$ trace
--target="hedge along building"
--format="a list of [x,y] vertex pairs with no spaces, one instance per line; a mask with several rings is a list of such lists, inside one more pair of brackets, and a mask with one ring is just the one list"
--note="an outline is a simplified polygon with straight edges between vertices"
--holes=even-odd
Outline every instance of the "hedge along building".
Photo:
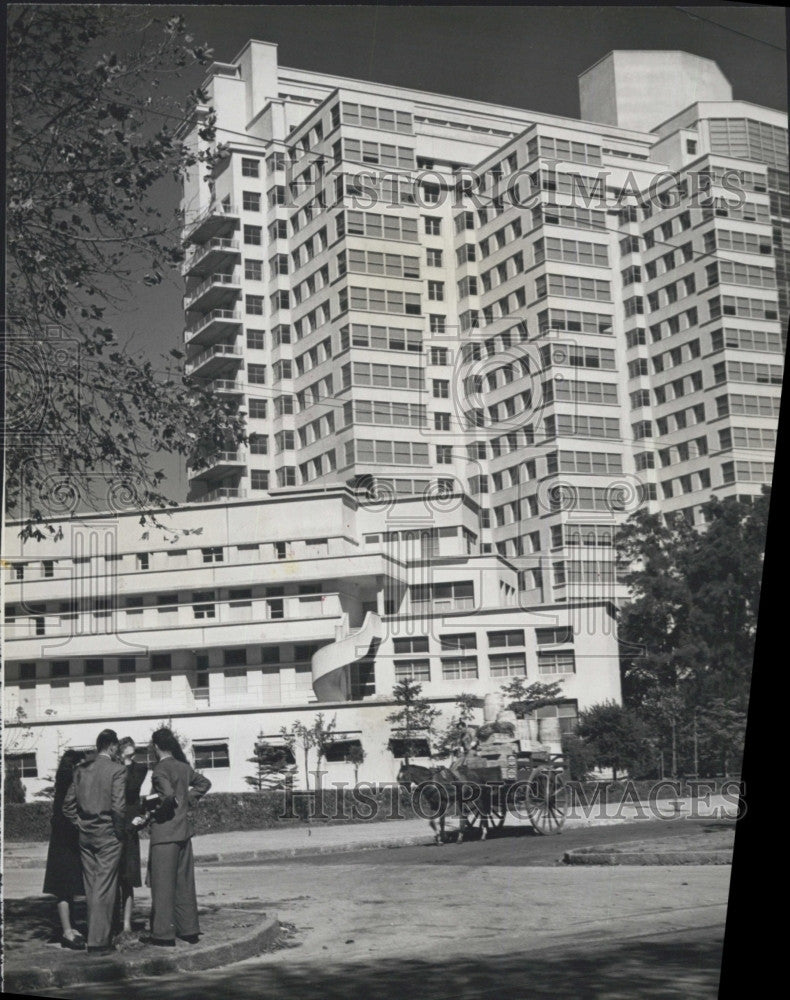
[[[17,525],[9,525],[5,609],[5,687],[6,755],[19,764],[29,797],[46,785],[64,748],[90,746],[105,724],[145,745],[157,723],[169,719],[217,790],[244,790],[255,768],[249,761],[259,736],[279,744],[281,727],[313,723],[319,710],[336,725],[326,763],[327,781],[354,781],[354,766],[346,761],[349,745],[358,740],[366,753],[359,780],[392,781],[401,762],[403,734],[385,720],[396,709],[391,692],[400,678],[413,678],[448,721],[460,692],[484,696],[517,675],[533,681],[563,680],[561,704],[540,710],[547,737],[572,727],[579,709],[607,699],[621,699],[613,604],[607,594],[586,592],[561,603],[545,603],[538,592],[519,600],[516,565],[501,555],[480,552],[477,503],[463,493],[430,499],[388,496],[372,501],[340,488],[291,492],[262,501],[241,500],[189,505],[157,514],[164,527],[141,526],[139,510],[62,518],[63,540],[20,541]],[[296,753],[299,785],[305,783],[302,753]]]

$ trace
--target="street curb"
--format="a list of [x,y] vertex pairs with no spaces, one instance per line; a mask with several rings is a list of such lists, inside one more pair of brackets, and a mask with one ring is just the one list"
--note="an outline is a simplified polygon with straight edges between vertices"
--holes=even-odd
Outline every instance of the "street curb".
[[[202,866],[211,865],[229,865],[254,861],[280,860],[284,858],[382,849],[391,847],[426,846],[433,842],[433,835],[427,830],[425,834],[417,834],[395,838],[384,838],[353,843],[340,843],[324,845],[305,845],[294,847],[281,847],[220,853],[214,852],[195,855],[195,863]],[[652,815],[640,816],[593,817],[569,816],[565,830],[627,824],[637,822],[656,822],[660,818]],[[5,869],[45,869],[44,857],[19,859],[5,858]],[[671,822],[680,822],[687,818],[708,818],[677,815]]]
[[57,987],[114,982],[147,976],[167,974],[178,971],[198,971],[231,964],[256,955],[276,942],[280,932],[280,925],[277,917],[266,917],[253,931],[232,941],[200,947],[193,947],[179,955],[158,955],[136,959],[110,958],[95,962],[86,956],[86,965],[73,965],[58,969],[20,969],[6,962],[4,970],[4,992],[17,992],[23,995],[27,991]]
[[732,861],[732,852],[727,850],[716,850],[712,851],[686,851],[640,852],[590,851],[566,851],[562,859],[564,864],[575,865],[613,866],[618,865],[643,866],[706,865],[730,865]]
[[432,843],[432,835],[421,834],[395,839],[383,839],[376,841],[367,841],[354,844],[337,844],[258,850],[217,854],[197,855],[194,859],[196,865],[226,865],[256,861],[280,860],[289,857],[321,855],[340,853],[350,853],[363,850],[374,850],[383,848],[427,845]]

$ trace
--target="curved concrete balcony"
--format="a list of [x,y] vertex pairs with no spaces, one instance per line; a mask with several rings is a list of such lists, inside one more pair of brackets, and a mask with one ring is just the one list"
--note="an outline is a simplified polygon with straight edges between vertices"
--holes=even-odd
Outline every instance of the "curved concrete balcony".
[[217,394],[232,396],[245,396],[245,384],[239,379],[214,379],[206,382],[205,387],[208,390]]
[[187,228],[186,238],[188,242],[203,243],[212,238],[230,234],[238,227],[240,219],[238,209],[234,206],[229,204],[213,203]]
[[210,240],[202,246],[197,246],[193,252],[182,265],[182,274],[186,277],[200,276],[210,274],[230,264],[235,264],[239,262],[241,255],[239,240],[223,237],[219,237]]
[[[201,619],[196,616],[194,603],[136,608],[121,608],[100,618],[88,610],[65,620],[52,617],[47,619],[47,635],[36,635],[35,624],[27,619],[17,619],[10,634],[6,629],[6,658],[21,661],[54,658],[68,659],[125,656],[141,650],[152,651],[215,648],[254,643],[272,644],[294,642],[330,641],[337,634],[343,620],[341,597],[337,593],[292,595],[281,598],[255,598],[249,601],[206,601]],[[49,684],[51,678],[39,678],[37,683]],[[256,567],[256,577],[260,580],[260,569]]]
[[[184,337],[186,345],[210,343],[220,337],[239,333],[241,328],[242,316],[240,311],[232,308],[216,308],[201,316],[186,329]],[[237,286],[236,292],[240,291]]]
[[242,348],[227,343],[210,347],[187,361],[185,366],[186,374],[195,374],[199,373],[201,378],[208,378],[224,370],[234,372],[238,370],[243,363]]
[[380,616],[373,612],[368,612],[360,629],[321,648],[313,655],[311,663],[313,689],[319,702],[349,700],[349,679],[346,667],[371,655],[383,637],[383,625]]
[[188,310],[198,310],[204,313],[215,308],[231,309],[241,293],[241,283],[238,275],[234,273],[212,273],[184,298],[184,308]]
[[188,474],[191,481],[209,480],[214,479],[218,476],[225,476],[233,472],[240,472],[246,469],[246,458],[241,451],[221,451],[211,457],[206,467],[199,470],[194,470],[188,466]]

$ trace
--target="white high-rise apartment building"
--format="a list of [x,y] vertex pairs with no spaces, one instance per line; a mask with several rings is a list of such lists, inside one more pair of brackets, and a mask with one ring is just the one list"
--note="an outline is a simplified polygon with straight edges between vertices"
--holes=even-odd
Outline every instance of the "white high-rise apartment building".
[[715,64],[684,53],[611,53],[580,77],[582,121],[278,67],[275,46],[253,40],[231,65],[214,64],[207,87],[226,154],[209,185],[197,168],[184,183],[187,368],[245,409],[250,442],[191,472],[190,503],[158,514],[166,529],[141,527],[138,510],[62,514],[63,537],[21,543],[16,524],[7,529],[5,597],[5,744],[31,793],[43,787],[65,746],[87,747],[106,722],[143,745],[158,722],[170,718],[218,789],[244,790],[255,739],[281,740],[281,727],[312,723],[318,710],[337,723],[328,780],[353,780],[349,748],[363,746],[363,780],[394,779],[403,743],[391,722],[394,683],[413,678],[448,719],[461,692],[483,699],[513,678],[562,684],[562,702],[537,709],[543,740],[573,729],[578,711],[620,696],[613,538],[615,525],[639,506],[698,519],[709,496],[754,496],[771,477],[787,319],[790,236],[786,116],[736,100]]
[[683,52],[612,52],[580,77],[582,121],[277,66],[277,46],[252,40],[231,64],[214,64],[206,87],[227,154],[209,184],[196,168],[184,184],[187,370],[237,399],[249,418],[250,444],[191,474],[190,500],[260,496],[286,489],[350,483],[402,495],[466,493],[479,501],[481,549],[518,560],[520,590],[544,600],[565,599],[577,588],[614,583],[611,526],[642,503],[699,522],[701,505],[711,496],[754,496],[771,478],[788,308],[790,229],[786,115],[737,100],[715,63]]

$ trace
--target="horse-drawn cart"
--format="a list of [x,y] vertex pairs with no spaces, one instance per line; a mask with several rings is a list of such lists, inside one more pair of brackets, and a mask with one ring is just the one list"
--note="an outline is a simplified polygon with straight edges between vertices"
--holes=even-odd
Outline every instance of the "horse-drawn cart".
[[462,787],[456,788],[456,798],[460,795],[464,821],[467,827],[478,827],[487,824],[496,828],[503,826],[509,814],[517,818],[528,817],[535,831],[542,835],[558,834],[563,827],[568,809],[568,791],[566,783],[566,759],[563,754],[540,751],[516,751],[501,762],[495,759],[487,760],[484,752],[480,758],[484,764],[468,760],[455,766],[452,771],[461,779],[453,784],[480,787],[480,794],[476,801],[465,802]]
[[449,765],[436,768],[407,765],[401,768],[397,780],[415,788],[414,796],[423,795],[436,812],[431,821],[438,842],[443,841],[448,818],[455,816],[459,821],[458,840],[470,828],[479,828],[484,838],[489,829],[503,827],[509,815],[518,819],[528,818],[537,834],[548,835],[560,833],[567,815],[569,799],[566,777],[566,757],[546,747],[524,749],[524,742],[516,739],[510,724],[494,725],[478,730],[482,737],[473,748],[466,746]]

